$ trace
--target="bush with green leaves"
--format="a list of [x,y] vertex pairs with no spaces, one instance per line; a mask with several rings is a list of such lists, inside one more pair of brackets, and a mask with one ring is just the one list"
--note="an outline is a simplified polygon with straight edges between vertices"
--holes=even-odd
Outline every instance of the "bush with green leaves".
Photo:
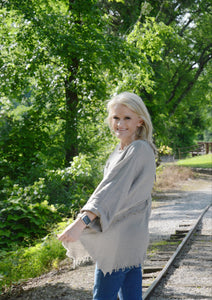
[[88,159],[86,155],[81,154],[75,157],[71,163],[70,166],[63,169],[49,170],[46,171],[46,183],[47,193],[49,196],[49,202],[57,207],[58,211],[64,216],[71,216],[83,206],[88,199],[90,194],[92,193],[95,187],[94,172]]
[[10,249],[21,244],[25,245],[30,244],[36,239],[46,235],[54,223],[64,217],[71,217],[75,215],[85,203],[94,189],[98,177],[96,169],[92,167],[86,155],[81,154],[74,158],[69,167],[63,169],[47,170],[44,176],[46,178],[41,178],[32,185],[24,186],[13,182],[8,176],[2,179],[3,188],[1,194],[3,199],[0,204],[0,247],[3,249]]
[[21,245],[28,245],[34,242],[33,240],[44,236],[48,233],[52,226],[63,217],[73,217],[86,202],[93,191],[100,178],[100,176],[95,165],[96,160],[88,158],[85,154],[81,154],[74,158],[69,167],[63,169],[49,170],[45,170],[44,178],[40,178],[31,185],[23,186],[19,183],[15,183],[7,176],[2,179],[2,184],[3,188],[1,192],[2,200],[0,204],[0,247],[3,249],[10,249]]
[[157,166],[159,166],[161,162],[161,158],[164,157],[173,155],[173,149],[170,147],[166,145],[160,145],[162,146],[158,147],[157,152],[157,157],[156,162]]
[[49,231],[51,224],[52,224],[61,219],[55,207],[48,204],[49,197],[45,192],[44,178],[41,178],[31,186],[22,187],[15,183],[12,188],[6,186],[3,192],[6,196],[6,199],[0,202],[0,245],[1,249],[10,249],[16,247],[21,244],[29,244],[33,242],[33,239],[44,236]]

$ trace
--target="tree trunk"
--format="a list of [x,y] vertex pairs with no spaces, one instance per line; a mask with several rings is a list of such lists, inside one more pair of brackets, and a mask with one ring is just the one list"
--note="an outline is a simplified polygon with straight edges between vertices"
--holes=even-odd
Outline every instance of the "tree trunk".
[[[67,66],[68,72],[69,75],[65,81],[66,108],[65,123],[66,121],[65,130],[65,135],[64,139],[65,147],[65,166],[69,166],[71,161],[72,161],[74,156],[78,155],[78,140],[77,138],[78,134],[77,117],[78,113],[77,109],[79,100],[78,101],[77,84],[77,76],[79,64],[79,57],[74,56],[70,58],[70,61]],[[68,11],[72,11],[76,0],[69,0],[69,6]],[[75,20],[76,23],[80,24],[80,18]]]
[[77,128],[77,115],[78,97],[76,85],[77,72],[78,68],[78,59],[77,58],[73,59],[72,60],[71,66],[68,67],[68,68],[70,76],[65,80],[66,107],[66,114],[65,119],[66,123],[65,130],[65,136],[64,140],[65,144],[65,165],[68,166],[72,160],[74,156],[78,155],[78,146],[77,137],[78,133]]

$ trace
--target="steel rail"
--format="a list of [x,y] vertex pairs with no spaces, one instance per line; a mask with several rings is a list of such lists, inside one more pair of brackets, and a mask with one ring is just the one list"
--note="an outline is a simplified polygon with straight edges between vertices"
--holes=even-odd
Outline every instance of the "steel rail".
[[168,261],[163,269],[156,278],[146,291],[143,296],[142,300],[147,300],[150,295],[156,287],[167,272],[170,267],[173,263],[175,259],[185,245],[188,241],[196,229],[204,215],[210,207],[211,205],[210,203],[202,212],[199,217],[197,221],[187,234],[178,247],[174,253]]

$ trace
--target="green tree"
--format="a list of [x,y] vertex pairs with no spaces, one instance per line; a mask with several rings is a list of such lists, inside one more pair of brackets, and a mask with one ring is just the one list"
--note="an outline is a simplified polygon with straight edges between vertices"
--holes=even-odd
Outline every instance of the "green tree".
[[[136,91],[144,100],[150,111],[155,129],[155,140],[158,145],[165,143],[175,147],[190,145],[194,143],[199,133],[203,132],[207,126],[207,122],[204,121],[206,117],[206,111],[209,106],[208,96],[209,88],[209,75],[204,81],[205,74],[210,73],[211,65],[212,30],[211,26],[212,22],[211,17],[211,5],[207,0],[187,1],[180,0],[160,1],[150,0],[152,1],[124,1],[114,4],[104,1],[108,11],[112,10],[111,17],[115,31],[121,33],[128,39],[134,39],[134,44],[139,51],[141,56],[145,57],[149,63],[149,78],[152,82],[151,89],[146,82],[135,80],[132,76],[119,83],[119,87]],[[136,78],[141,77],[145,67],[141,64],[136,66]],[[130,69],[130,74],[134,72]],[[135,7],[132,11],[133,4]],[[206,109],[202,109],[203,105]]]
[[154,79],[155,80],[154,93],[149,93],[144,88],[145,99],[150,102],[155,101],[154,109],[161,112],[156,114],[155,112],[153,121],[156,128],[161,122],[165,125],[159,125],[159,129],[157,133],[157,138],[163,142],[172,141],[174,147],[184,146],[193,144],[197,136],[208,125],[204,121],[206,117],[205,109],[209,104],[207,95],[210,88],[208,76],[203,80],[206,73],[210,72],[211,68],[212,32],[211,6],[208,1],[203,0],[199,1],[176,1],[150,2],[152,10],[149,14],[154,14],[157,22],[161,22],[173,28],[173,35],[165,36],[164,41],[164,45],[161,50],[162,61],[153,62],[152,66],[155,74]]
[[[15,120],[9,121],[9,114],[3,114],[3,127],[9,138],[3,137],[4,151],[7,155],[8,163],[10,160],[9,155],[16,161],[17,157],[12,154],[17,146],[10,136],[18,137],[14,130],[27,140],[26,150],[32,159],[54,150],[59,150],[64,156],[62,163],[66,165],[82,150],[85,144],[83,140],[84,135],[79,132],[80,127],[83,131],[83,123],[87,125],[87,132],[93,132],[88,128],[97,107],[100,114],[103,110],[101,101],[107,96],[105,78],[101,73],[114,71],[124,54],[124,50],[120,51],[121,56],[117,57],[116,52],[123,48],[124,42],[107,33],[108,23],[107,18],[101,8],[97,6],[97,1],[54,1],[36,1],[26,1],[22,4],[18,1],[9,1],[2,4],[2,44],[1,67],[2,76],[1,91],[5,102],[10,101],[10,109],[15,110],[18,105],[23,105],[25,111],[25,120],[21,114],[15,123],[8,125]],[[45,147],[34,148],[31,140],[36,141],[36,135],[40,137],[40,144],[45,143]],[[61,144],[61,136],[63,137],[64,143],[63,147],[56,146]],[[18,156],[22,151],[19,147],[16,152]],[[27,128],[26,135],[23,128]],[[52,141],[56,142],[52,148]],[[31,150],[28,146],[32,145]],[[52,160],[52,156],[48,156]]]
[[[204,120],[205,110],[200,108],[203,103],[208,107],[208,78],[203,80],[207,68],[209,74],[211,55],[211,26],[210,6],[206,0],[190,1],[96,1],[86,0],[65,1],[43,0],[25,1],[21,4],[16,0],[2,2],[1,19],[1,54],[0,63],[2,80],[0,84],[2,105],[1,140],[3,161],[3,166],[14,165],[13,174],[17,174],[17,170],[26,170],[29,166],[46,164],[50,167],[69,166],[70,161],[77,153],[97,150],[97,145],[104,145],[104,139],[108,140],[108,131],[94,124],[103,122],[105,111],[103,101],[113,93],[128,89],[137,92],[145,101],[150,111],[155,129],[156,144],[173,142],[177,146],[192,143],[197,135],[206,125]],[[189,114],[189,123],[185,121]],[[102,133],[104,138],[100,139]]]

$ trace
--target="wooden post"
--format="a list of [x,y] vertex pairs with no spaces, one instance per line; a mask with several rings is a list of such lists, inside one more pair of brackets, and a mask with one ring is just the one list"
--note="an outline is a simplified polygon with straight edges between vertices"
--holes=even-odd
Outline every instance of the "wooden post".
[[206,154],[210,153],[209,152],[209,143],[205,143],[206,149]]

